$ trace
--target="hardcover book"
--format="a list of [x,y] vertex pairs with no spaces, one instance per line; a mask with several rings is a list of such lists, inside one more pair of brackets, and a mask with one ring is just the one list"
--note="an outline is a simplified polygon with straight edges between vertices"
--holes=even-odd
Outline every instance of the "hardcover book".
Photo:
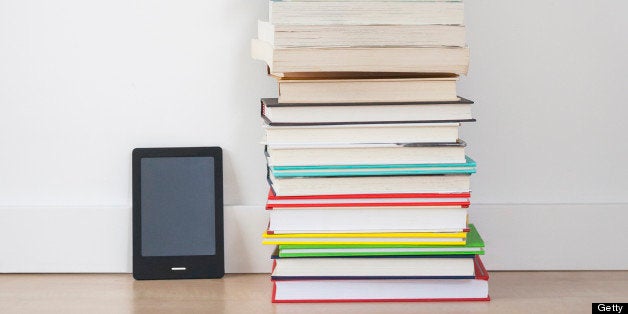
[[411,245],[415,246],[422,245],[455,246],[466,245],[466,233],[461,230],[453,232],[447,232],[395,233],[391,232],[383,233],[332,233],[280,234],[276,234],[272,231],[268,230],[263,235],[263,244],[280,245],[290,244],[301,245],[319,245],[323,244],[328,245],[332,244],[345,245],[353,245],[357,244],[364,245]]
[[330,280],[273,280],[272,302],[277,303],[308,302],[401,302],[434,301],[489,301],[488,284],[489,275],[479,257],[477,255],[474,259],[474,279],[360,279],[340,280],[336,279]]
[[328,232],[332,233],[353,232],[445,232],[453,230],[461,230],[467,227],[467,208],[462,206],[415,206],[369,207],[357,206],[355,207],[318,207],[314,208],[296,207],[281,207],[273,209],[270,213],[269,229],[277,233],[317,233]]
[[277,98],[262,98],[261,103],[261,113],[267,124],[272,126],[283,125],[289,126],[304,125],[332,125],[355,124],[388,124],[387,128],[392,124],[472,122],[476,120],[471,116],[471,107],[472,101],[457,96],[454,100],[389,102],[376,103],[372,102],[361,102],[349,103],[345,102],[305,103],[279,103]]
[[359,144],[349,143],[327,144],[282,144],[268,145],[266,150],[268,166],[301,166],[324,165],[358,165],[381,164],[429,164],[462,163],[466,162],[465,150],[466,144],[462,139],[454,143],[371,143]]
[[296,257],[322,257],[345,256],[391,256],[436,255],[484,255],[484,242],[473,224],[469,224],[469,231],[466,236],[466,244],[454,246],[430,245],[393,245],[371,244],[335,245],[336,244],[300,245],[292,245],[286,244],[278,246],[278,255],[285,258]]
[[273,255],[273,268],[270,279],[279,280],[296,280],[313,279],[322,280],[345,279],[470,279],[475,278],[474,267],[474,255],[428,256],[373,256],[359,257],[355,256],[335,257],[316,257],[282,258],[277,255]]
[[335,177],[358,176],[383,176],[406,175],[421,175],[444,174],[472,174],[476,172],[476,163],[470,157],[466,156],[466,163],[424,164],[384,164],[362,165],[345,165],[305,166],[269,166],[269,170],[275,178],[308,177]]
[[289,207],[307,207],[311,208],[320,207],[357,207],[362,206],[366,207],[389,206],[459,206],[465,207],[469,205],[470,192],[456,193],[418,193],[376,194],[357,194],[323,195],[307,195],[285,196],[277,196],[274,191],[270,189],[267,200],[266,209],[270,210],[274,208]]
[[305,145],[356,144],[389,143],[456,143],[459,138],[459,122],[441,123],[416,123],[412,121],[396,123],[392,122],[372,123],[363,124],[353,123],[322,123],[318,124],[300,123],[276,123],[266,120],[266,124],[262,125],[265,131],[265,137],[262,142],[266,143],[268,146]]
[[310,177],[274,178],[270,172],[268,179],[275,194],[281,196],[324,195],[363,194],[394,194],[417,193],[465,193],[470,191],[470,175],[429,175],[363,176],[341,177]]

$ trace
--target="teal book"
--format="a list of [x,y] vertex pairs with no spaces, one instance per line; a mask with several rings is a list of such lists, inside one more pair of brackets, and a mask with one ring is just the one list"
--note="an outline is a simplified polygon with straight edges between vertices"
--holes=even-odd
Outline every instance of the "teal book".
[[269,168],[275,178],[304,177],[364,176],[382,176],[405,175],[425,175],[448,174],[472,174],[476,172],[476,162],[466,155],[466,163],[416,164],[384,164],[362,165],[347,165],[303,166],[270,166]]
[[484,255],[484,242],[477,230],[473,224],[469,224],[469,233],[468,231],[465,245],[449,246],[410,245],[368,244],[337,245],[333,244],[319,244],[315,245],[301,244],[279,245],[278,255],[282,258],[297,257],[330,257],[353,256],[436,256],[459,255]]

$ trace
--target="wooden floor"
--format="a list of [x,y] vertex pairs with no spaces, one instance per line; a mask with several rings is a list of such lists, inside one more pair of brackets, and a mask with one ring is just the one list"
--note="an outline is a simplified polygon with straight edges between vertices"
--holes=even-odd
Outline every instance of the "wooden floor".
[[252,274],[230,274],[219,280],[136,281],[128,274],[0,274],[0,313],[174,313],[399,313],[591,313],[591,302],[628,302],[628,272],[493,272],[489,283],[492,302],[426,303],[355,303],[317,304],[270,304],[270,284],[268,275]]

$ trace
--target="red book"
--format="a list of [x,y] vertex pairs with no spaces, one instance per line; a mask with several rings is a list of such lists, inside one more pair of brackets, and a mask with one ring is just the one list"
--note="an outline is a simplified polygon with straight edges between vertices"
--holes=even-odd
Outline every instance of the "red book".
[[357,279],[347,280],[341,279],[335,280],[273,280],[272,303],[327,302],[415,302],[438,301],[489,301],[488,288],[488,273],[480,259],[477,255],[474,259],[475,265],[475,279]]
[[276,208],[317,207],[373,207],[396,206],[457,206],[468,207],[470,203],[470,193],[411,193],[401,194],[356,194],[334,195],[294,196],[276,196],[272,189],[269,192],[266,207],[267,211]]

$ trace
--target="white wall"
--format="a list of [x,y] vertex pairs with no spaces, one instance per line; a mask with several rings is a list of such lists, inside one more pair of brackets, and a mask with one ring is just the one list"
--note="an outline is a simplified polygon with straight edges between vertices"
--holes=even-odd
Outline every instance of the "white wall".
[[[267,190],[258,116],[258,98],[277,95],[273,81],[265,76],[265,66],[249,58],[249,39],[255,35],[256,20],[267,16],[267,4],[264,0],[164,1],[0,0],[0,227],[0,252],[12,252],[0,258],[0,271],[129,271],[130,167],[130,152],[133,147],[218,145],[225,149],[225,200],[234,210],[226,223],[242,241],[232,241],[231,271],[259,271],[265,267],[264,248],[251,255],[235,247],[243,242],[259,241],[259,232],[249,226],[265,225],[263,211],[249,217],[243,210],[260,210]],[[471,156],[479,162],[479,173],[474,176],[472,217],[480,225],[488,244],[487,264],[493,269],[628,269],[628,251],[618,248],[622,234],[612,231],[628,218],[628,192],[624,119],[628,112],[623,100],[626,83],[628,43],[625,39],[627,1],[594,1],[498,1],[476,0],[465,3],[471,58],[470,74],[459,83],[460,95],[477,101],[474,110],[478,123],[464,126],[463,134]],[[615,262],[583,258],[575,240],[588,240],[587,247],[607,256]],[[513,258],[524,249],[548,258]],[[72,256],[86,256],[81,264],[54,255]],[[523,236],[537,244],[534,248],[524,246]],[[87,249],[91,240],[100,245]],[[40,248],[58,247],[42,253]]]
[[628,112],[624,99],[628,81],[628,41],[625,33],[628,28],[628,21],[622,12],[628,11],[628,2],[607,0],[599,1],[512,1],[480,1],[466,1],[467,32],[471,49],[471,62],[469,74],[459,85],[460,94],[475,100],[474,112],[479,122],[463,128],[463,137],[469,144],[469,153],[479,162],[479,172],[473,179],[474,201],[481,203],[628,203],[627,182],[628,168],[623,165],[628,152],[627,145],[623,144],[628,128],[625,123]]
[[259,120],[259,96],[274,95],[273,81],[264,77],[265,67],[249,57],[249,39],[254,35],[257,18],[266,14],[266,3],[250,1],[84,1],[74,0],[46,1],[1,1],[0,5],[0,99],[2,112],[0,116],[0,174],[0,205],[125,205],[130,203],[130,152],[133,147],[221,145],[225,150],[226,204],[257,204],[263,201],[265,187],[263,157],[259,143],[262,133]]

